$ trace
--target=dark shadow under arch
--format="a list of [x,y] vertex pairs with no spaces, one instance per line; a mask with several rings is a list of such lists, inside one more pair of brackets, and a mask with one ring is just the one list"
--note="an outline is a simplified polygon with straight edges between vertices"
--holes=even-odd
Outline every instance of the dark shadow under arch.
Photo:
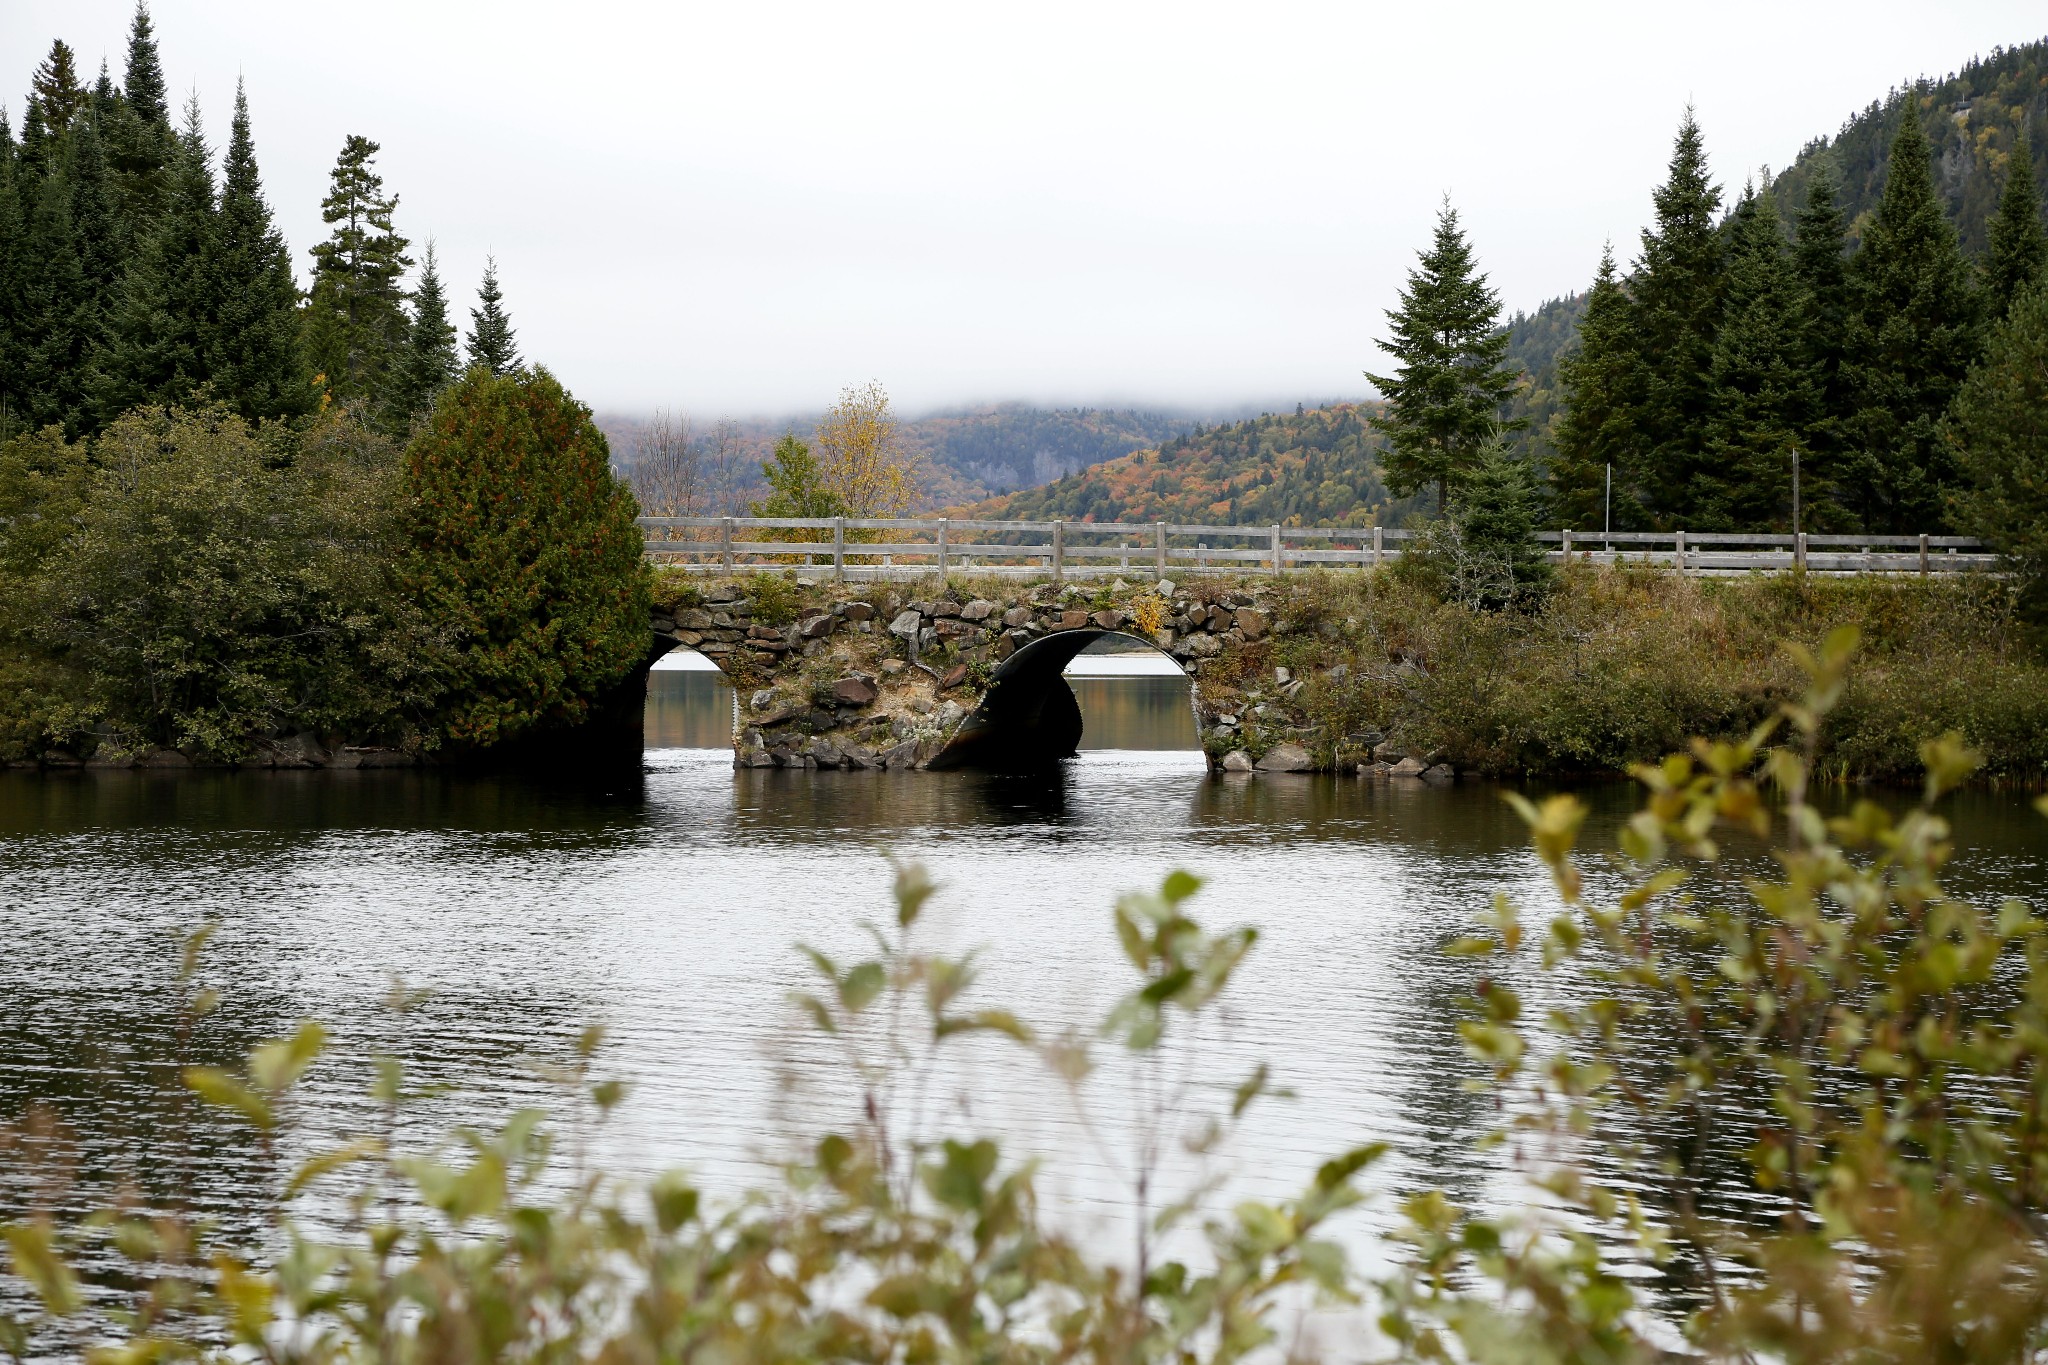
[[1123,631],[1087,628],[1052,633],[1026,643],[998,665],[980,705],[960,723],[950,741],[926,766],[933,769],[967,768],[1013,773],[1043,771],[1078,753],[1084,727],[1079,705],[1063,674],[1066,666],[1092,643],[1108,635],[1121,635],[1165,656],[1152,641]]

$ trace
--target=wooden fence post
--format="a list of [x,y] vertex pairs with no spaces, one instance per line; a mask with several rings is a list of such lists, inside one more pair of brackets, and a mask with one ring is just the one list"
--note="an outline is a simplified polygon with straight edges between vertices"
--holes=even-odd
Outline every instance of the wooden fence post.
[[1053,524],[1052,557],[1052,582],[1056,585],[1063,581],[1064,520],[1055,520]]
[[1674,563],[1679,576],[1686,576],[1686,533],[1682,530],[1675,532],[1675,542]]
[[1383,527],[1376,523],[1372,529],[1372,561],[1374,568],[1382,566],[1384,552]]
[[1919,536],[1919,572],[1923,577],[1930,572],[1929,549],[1929,533],[1922,532]]
[[1807,534],[1802,531],[1795,534],[1794,542],[1794,567],[1803,572],[1807,563]]
[[733,528],[733,518],[729,516],[721,517],[721,539],[723,566],[726,573],[731,574],[735,569],[735,559],[732,534]]
[[1275,574],[1283,573],[1283,554],[1281,532],[1281,528],[1278,524],[1271,526],[1271,547],[1272,569]]
[[1572,551],[1572,532],[1569,528],[1562,531],[1562,560],[1568,564]]
[[834,517],[834,578],[843,581],[845,576],[845,516]]
[[938,520],[937,535],[937,574],[943,586],[947,574],[948,519],[942,518]]
[[1155,561],[1157,578],[1162,580],[1166,578],[1168,567],[1168,558],[1166,522],[1155,522]]

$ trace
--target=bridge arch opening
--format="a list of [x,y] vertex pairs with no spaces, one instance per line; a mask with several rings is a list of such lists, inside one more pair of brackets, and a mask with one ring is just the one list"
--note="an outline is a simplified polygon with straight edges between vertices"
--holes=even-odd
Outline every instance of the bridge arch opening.
[[996,666],[983,698],[928,766],[935,769],[970,767],[995,772],[1030,772],[1047,770],[1080,752],[1086,719],[1066,672],[1075,660],[1109,637],[1135,647],[1117,652],[1126,656],[1168,660],[1176,674],[1186,679],[1190,749],[1199,749],[1199,728],[1194,677],[1154,642],[1128,632],[1091,627],[1055,632],[1027,642]]

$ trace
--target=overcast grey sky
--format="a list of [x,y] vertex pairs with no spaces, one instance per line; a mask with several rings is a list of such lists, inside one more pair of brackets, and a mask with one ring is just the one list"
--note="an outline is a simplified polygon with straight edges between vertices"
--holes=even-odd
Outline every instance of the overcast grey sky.
[[[345,134],[375,138],[402,232],[435,239],[464,308],[492,250],[524,348],[601,411],[681,405],[701,418],[822,408],[841,385],[878,377],[904,410],[990,399],[1225,404],[1361,393],[1394,294],[1448,191],[1511,310],[1584,285],[1607,237],[1631,255],[1683,104],[1694,101],[1719,177],[1733,189],[1758,164],[1778,165],[1896,83],[2044,33],[2041,0],[1647,3],[1137,3],[923,4],[352,1],[341,7],[254,0],[158,0],[152,9],[172,89],[198,92],[216,146],[224,142],[237,72],[246,78],[265,183],[303,279],[328,169]],[[31,70],[56,35],[119,76],[132,0],[3,0],[0,87],[17,126]]]

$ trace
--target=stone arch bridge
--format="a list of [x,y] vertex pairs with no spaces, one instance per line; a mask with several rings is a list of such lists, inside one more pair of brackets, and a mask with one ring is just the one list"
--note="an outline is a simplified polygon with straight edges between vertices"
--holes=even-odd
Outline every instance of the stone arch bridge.
[[667,585],[652,616],[655,656],[683,646],[711,658],[736,689],[735,763],[744,767],[1033,770],[1051,766],[1077,752],[1084,724],[1063,668],[1104,635],[1124,635],[1164,653],[1188,673],[1198,733],[1213,768],[1297,771],[1333,768],[1341,754],[1380,737],[1359,735],[1350,746],[1319,740],[1309,717],[1294,705],[1305,682],[1273,663],[1276,643],[1288,628],[1273,594],[1227,584],[985,585],[986,596],[956,585],[802,583],[773,574]]

